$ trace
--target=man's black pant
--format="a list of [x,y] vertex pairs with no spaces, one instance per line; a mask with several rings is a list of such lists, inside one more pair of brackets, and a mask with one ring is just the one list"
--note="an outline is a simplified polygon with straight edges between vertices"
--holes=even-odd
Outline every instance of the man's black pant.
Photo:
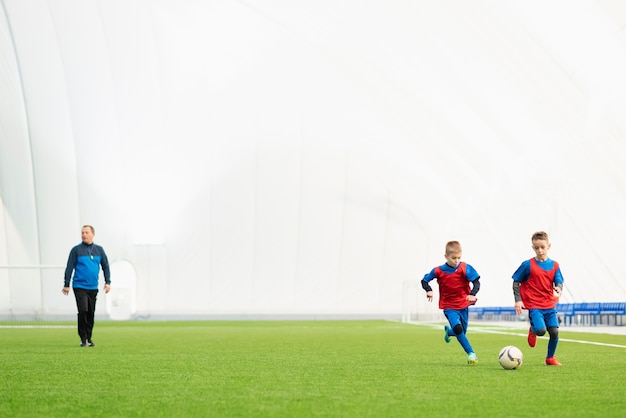
[[91,341],[92,333],[94,325],[95,308],[98,290],[92,290],[77,288],[73,289],[76,301],[78,312],[78,332],[81,342]]

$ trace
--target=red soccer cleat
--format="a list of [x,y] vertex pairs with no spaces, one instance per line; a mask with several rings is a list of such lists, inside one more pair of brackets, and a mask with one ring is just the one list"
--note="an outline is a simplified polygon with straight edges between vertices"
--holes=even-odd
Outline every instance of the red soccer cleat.
[[557,360],[558,359],[554,356],[550,357],[547,357],[545,361],[546,365],[551,366],[559,366],[563,365]]
[[535,347],[536,345],[537,336],[532,332],[532,328],[529,328],[528,337],[527,342],[528,340],[528,345],[531,347]]

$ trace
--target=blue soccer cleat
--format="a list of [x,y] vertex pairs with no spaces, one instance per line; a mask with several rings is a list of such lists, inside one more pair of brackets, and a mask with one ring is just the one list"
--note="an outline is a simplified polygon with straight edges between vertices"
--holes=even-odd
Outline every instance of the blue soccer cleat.
[[467,363],[470,365],[473,365],[478,363],[478,359],[475,353],[474,354],[473,352],[469,354],[468,357]]
[[451,329],[448,325],[445,325],[444,328],[445,333],[444,336],[444,340],[446,343],[450,343],[451,342],[451,338],[449,334],[449,333]]

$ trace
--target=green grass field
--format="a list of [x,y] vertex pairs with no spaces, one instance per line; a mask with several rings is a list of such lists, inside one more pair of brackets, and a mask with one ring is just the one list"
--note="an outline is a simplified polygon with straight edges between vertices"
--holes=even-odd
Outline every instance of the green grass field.
[[[535,349],[528,348],[522,330],[492,328],[506,333],[479,332],[480,325],[470,324],[469,337],[480,359],[479,365],[469,366],[460,345],[454,340],[449,344],[444,344],[442,327],[421,326],[381,321],[277,321],[111,322],[99,321],[94,332],[95,348],[80,348],[73,323],[61,328],[0,328],[0,417],[423,417],[623,417],[626,413],[626,336],[566,332],[563,328],[557,354],[564,367],[548,367],[544,365],[547,337],[540,338]],[[498,365],[497,354],[504,345],[517,345],[525,354],[524,364],[520,370],[506,371]],[[578,340],[612,345],[586,344],[568,340]]]

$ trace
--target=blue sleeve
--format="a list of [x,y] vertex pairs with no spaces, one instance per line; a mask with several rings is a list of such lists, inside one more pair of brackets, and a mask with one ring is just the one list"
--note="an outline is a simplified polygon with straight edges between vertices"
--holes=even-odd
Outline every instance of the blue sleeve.
[[530,262],[529,260],[525,260],[518,268],[515,272],[512,277],[514,281],[519,282],[523,282],[527,280],[529,276],[530,272]]
[[101,259],[100,263],[102,268],[105,281],[106,285],[111,283],[110,278],[110,270],[108,258],[103,248],[99,246],[99,250],[101,254]]
[[471,282],[475,281],[475,280],[480,278],[480,276],[476,270],[470,265],[466,263],[466,278]]
[[560,268],[560,266],[555,273],[554,284],[563,284],[564,282],[564,281]]
[[422,281],[423,281],[427,283],[431,281],[436,278],[435,273],[435,268],[433,268],[430,272],[423,277]]
[[436,278],[435,275],[435,268],[433,268],[429,273],[425,275],[421,282],[421,285],[423,289],[427,292],[429,292],[433,290],[431,286],[427,283]]
[[73,247],[70,252],[67,263],[66,268],[64,275],[64,287],[69,287],[71,278],[77,262],[77,251],[76,247]]

